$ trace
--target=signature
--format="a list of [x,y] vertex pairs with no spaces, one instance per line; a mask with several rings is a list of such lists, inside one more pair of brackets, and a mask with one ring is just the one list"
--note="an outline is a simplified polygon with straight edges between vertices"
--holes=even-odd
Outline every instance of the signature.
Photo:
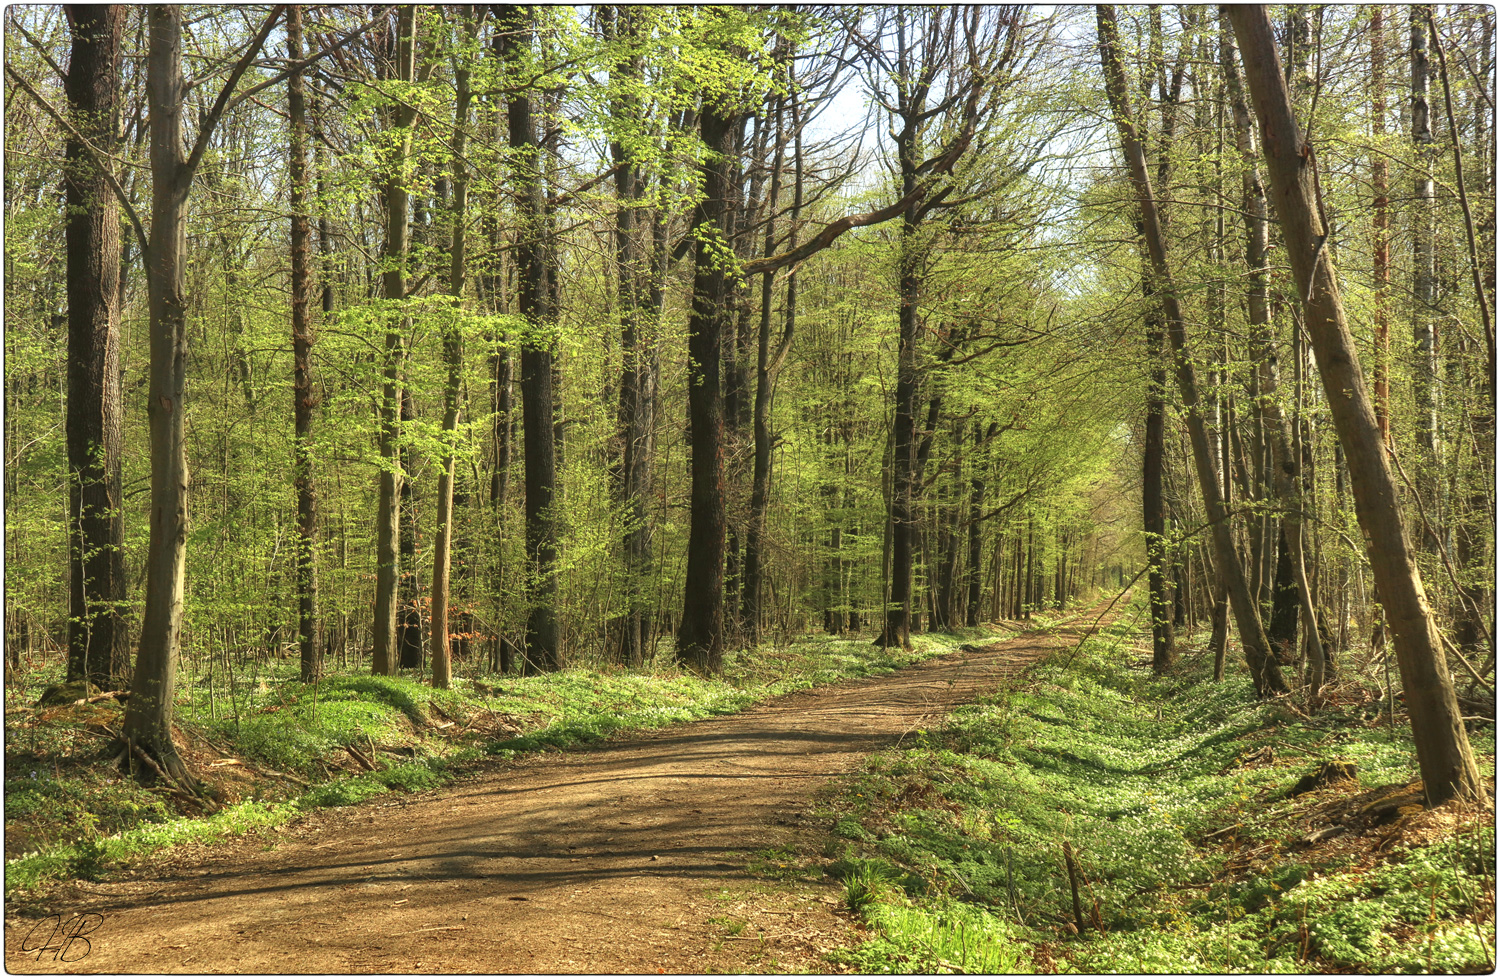
[[104,916],[97,912],[85,912],[65,918],[60,914],[52,914],[38,921],[22,941],[20,951],[27,954],[36,952],[38,962],[46,954],[51,952],[54,962],[77,962],[88,956],[93,949],[87,936],[103,925]]

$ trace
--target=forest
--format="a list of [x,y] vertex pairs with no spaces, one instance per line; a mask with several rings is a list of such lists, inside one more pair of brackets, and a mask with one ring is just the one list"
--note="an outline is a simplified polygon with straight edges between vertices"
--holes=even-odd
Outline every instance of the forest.
[[[634,741],[734,724],[749,756],[774,704],[804,703],[808,721],[859,683],[871,711],[902,711],[902,688],[940,704],[822,770],[809,816],[725,815],[813,836],[763,837],[747,871],[780,888],[837,886],[841,928],[860,921],[865,943],[748,960],[732,915],[717,917],[708,959],[662,959],[663,971],[1474,971],[1494,964],[1496,15],[1492,6],[123,5],[12,5],[5,10],[4,439],[7,897],[35,917],[74,907],[55,888],[175,860],[180,842],[269,833],[394,792],[423,793],[545,764],[578,765]],[[339,958],[260,971],[430,971],[404,959]],[[554,959],[519,971],[657,971],[653,959]],[[922,685],[957,661],[946,688]]]

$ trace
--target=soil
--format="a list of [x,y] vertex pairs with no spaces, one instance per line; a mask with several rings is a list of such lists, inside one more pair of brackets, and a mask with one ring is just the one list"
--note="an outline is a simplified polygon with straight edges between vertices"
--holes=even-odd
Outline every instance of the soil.
[[[820,848],[827,827],[812,815],[814,795],[829,780],[858,768],[868,754],[893,746],[953,707],[984,695],[1056,647],[1073,645],[1093,614],[1063,626],[936,658],[887,676],[808,690],[766,702],[736,715],[623,737],[590,748],[532,756],[439,791],[381,804],[315,811],[268,837],[167,850],[110,883],[66,883],[23,916],[6,915],[6,965],[9,972],[190,973],[604,973],[828,972],[825,950],[859,942],[861,929],[841,905],[842,885],[818,874],[778,873],[787,853]],[[54,926],[89,912],[87,935],[59,953],[31,951]]]

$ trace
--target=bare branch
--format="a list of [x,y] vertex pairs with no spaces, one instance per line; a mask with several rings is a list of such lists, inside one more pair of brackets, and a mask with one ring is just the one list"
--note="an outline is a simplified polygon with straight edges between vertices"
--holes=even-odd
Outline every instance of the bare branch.
[[211,135],[230,104],[230,100],[236,86],[244,73],[259,54],[270,32],[285,9],[285,5],[275,5],[239,60],[232,69],[213,106],[200,126],[195,144],[181,173],[185,181],[190,181],[200,163],[207,148]]
[[71,122],[44,97],[6,61],[5,71],[17,85],[24,91],[88,153],[92,161],[106,178],[112,190],[125,211],[136,236],[142,254],[147,253],[148,239],[138,214],[115,175],[112,164],[117,162],[113,156],[98,149],[76,129]]

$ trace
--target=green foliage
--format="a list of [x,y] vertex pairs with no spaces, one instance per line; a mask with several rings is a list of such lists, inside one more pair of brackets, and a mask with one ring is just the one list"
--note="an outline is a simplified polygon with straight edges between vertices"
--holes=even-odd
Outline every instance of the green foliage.
[[[1062,968],[1082,972],[1301,972],[1312,966],[1333,971],[1483,970],[1494,957],[1471,918],[1493,900],[1493,824],[1485,824],[1370,867],[1347,861],[1313,865],[1283,852],[1287,835],[1301,836],[1285,793],[1296,779],[1324,759],[1358,759],[1361,785],[1404,784],[1414,776],[1410,739],[1327,715],[1312,724],[1278,706],[1254,701],[1243,677],[1218,685],[1207,682],[1202,663],[1161,680],[1142,674],[1104,640],[1090,640],[1066,667],[1055,659],[1031,670],[1022,688],[958,710],[940,730],[927,732],[898,753],[874,757],[838,791],[835,834],[854,850],[833,866],[866,917],[909,902],[932,914],[954,899],[1028,943],[1046,942],[1074,916],[1060,849],[1065,840],[1077,851],[1086,911],[1097,905],[1107,936],[1088,934],[1068,947]],[[1260,870],[1226,872],[1222,851],[1200,841],[1238,822],[1237,838],[1274,856]],[[904,963],[887,934],[858,953],[866,970],[900,969]],[[1244,768],[1242,760],[1270,748],[1294,752],[1290,763]],[[903,872],[930,882],[928,897],[890,886]]]
[[163,822],[171,817],[161,797],[143,788],[132,779],[107,776],[92,769],[71,770],[65,778],[48,769],[21,771],[13,769],[4,784],[6,820],[37,828],[27,839],[27,845],[49,845],[67,838],[92,838],[144,823]]
[[876,930],[878,936],[852,950],[837,950],[829,958],[860,973],[897,974],[1013,974],[1027,971],[1026,960],[1012,928],[1000,919],[952,899],[913,906],[890,889],[877,887],[877,897],[861,905],[866,922]]
[[26,855],[6,862],[5,875],[6,894],[32,889],[47,880],[71,876],[96,877],[107,867],[149,854],[166,847],[189,842],[205,842],[276,828],[294,817],[297,811],[294,805],[247,802],[222,810],[207,818],[185,818],[143,825],[131,830]]
[[[301,773],[315,784],[287,802],[248,801],[202,819],[173,819],[164,798],[110,771],[71,760],[61,775],[42,770],[6,780],[6,818],[12,831],[25,826],[40,850],[7,864],[7,888],[28,889],[55,877],[102,874],[119,862],[177,842],[209,840],[283,822],[297,812],[311,808],[354,805],[389,791],[418,792],[435,789],[489,755],[506,756],[597,741],[619,731],[650,728],[734,712],[768,697],[849,677],[878,675],[957,647],[964,636],[919,639],[914,651],[886,650],[858,640],[813,639],[787,647],[734,654],[723,677],[708,679],[670,668],[649,672],[573,669],[537,677],[508,678],[503,687],[475,689],[461,677],[453,690],[439,691],[410,676],[334,675],[312,685],[293,679],[295,666],[284,667],[281,677],[238,676],[234,709],[209,710],[206,684],[185,689],[179,715],[185,723],[201,725],[214,741],[266,767]],[[10,748],[25,747],[32,758],[76,755],[76,722],[63,715],[12,733]],[[531,729],[520,736],[496,741],[446,739],[433,714],[453,718],[500,715]],[[331,761],[348,745],[364,753],[370,743],[405,746],[412,758],[373,771],[331,777],[319,761]],[[54,676],[44,670],[31,678],[37,687]]]

